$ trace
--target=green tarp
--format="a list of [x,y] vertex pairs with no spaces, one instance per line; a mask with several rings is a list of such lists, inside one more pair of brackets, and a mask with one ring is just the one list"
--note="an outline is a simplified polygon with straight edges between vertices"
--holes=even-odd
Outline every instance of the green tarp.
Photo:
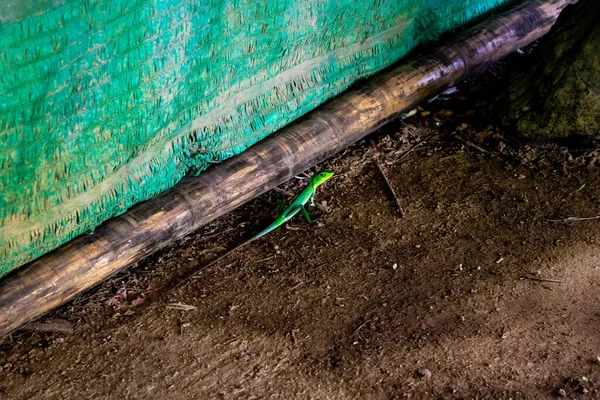
[[437,39],[440,35],[466,23],[508,0],[146,0],[0,0],[0,276],[85,232],[91,232],[98,224],[175,185],[185,174],[196,173],[238,153],[364,78],[395,62],[420,43]]

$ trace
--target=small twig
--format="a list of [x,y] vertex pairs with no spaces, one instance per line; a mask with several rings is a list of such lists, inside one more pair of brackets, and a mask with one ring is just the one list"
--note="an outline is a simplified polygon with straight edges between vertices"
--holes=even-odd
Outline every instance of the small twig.
[[[230,232],[236,230],[236,228],[230,228],[223,230],[218,229],[220,228],[215,228],[215,229],[208,233],[209,234],[204,235],[199,239],[202,241],[206,241],[206,240],[216,236],[225,234]],[[175,258],[174,256],[173,258],[163,261],[166,262],[170,261]]]
[[235,335],[234,337],[226,341],[219,345],[216,346],[222,347],[220,346],[225,346],[229,344],[234,342],[234,341],[238,339],[237,335],[236,337]]
[[470,141],[463,138],[457,135],[453,135],[457,138],[462,141],[466,144],[484,153],[488,153],[488,151],[484,149]]
[[301,173],[293,177],[300,180],[308,179],[312,178],[305,172],[301,172]]
[[183,311],[192,311],[197,309],[197,307],[192,305],[189,305],[181,303],[170,303],[166,305],[167,309]]
[[375,160],[375,164],[380,173],[384,179],[385,182],[388,188],[394,199],[400,213],[401,218],[402,216],[403,218],[405,214],[403,209],[397,196],[391,184],[377,160]]
[[297,342],[296,336],[295,333],[296,329],[292,329],[290,332],[292,343],[296,344]]
[[73,324],[67,320],[61,319],[55,318],[57,319],[51,319],[44,322],[34,322],[21,328],[22,330],[29,331],[34,331],[48,333],[65,333],[69,334],[73,333]]
[[560,283],[562,284],[563,282],[559,280],[551,279],[540,278],[528,276],[524,276],[519,279],[524,280],[529,280],[545,282]]
[[259,263],[264,263],[262,262],[268,261],[274,258],[275,258],[274,254],[273,256],[271,256],[264,258],[259,261]]
[[[439,133],[435,133],[429,135],[423,139],[418,143],[414,145],[399,158],[393,161],[393,165],[399,162],[405,158],[412,153],[412,152],[426,143],[432,138],[440,135]],[[405,125],[404,122],[403,125]]]
[[595,220],[600,219],[600,216],[595,216],[593,217],[570,217],[562,219],[554,220],[547,220],[548,222],[563,223],[568,223],[580,221],[591,220]]
[[434,135],[431,135],[413,146],[394,162],[398,162],[404,159],[405,158],[412,152],[422,145],[426,143],[429,138]]
[[295,195],[291,192],[284,189],[278,187],[274,187],[273,190],[279,193],[283,194],[288,197],[291,197]]
[[316,202],[315,203],[314,207],[323,212],[330,212],[331,210],[330,208],[320,203]]
[[362,328],[369,322],[371,321],[369,320],[367,320],[363,322],[360,326],[356,328],[350,336],[353,336]]
[[93,296],[90,294],[85,294],[87,295],[82,295],[82,296],[73,301],[73,305],[77,305],[82,303],[87,300],[91,298]]

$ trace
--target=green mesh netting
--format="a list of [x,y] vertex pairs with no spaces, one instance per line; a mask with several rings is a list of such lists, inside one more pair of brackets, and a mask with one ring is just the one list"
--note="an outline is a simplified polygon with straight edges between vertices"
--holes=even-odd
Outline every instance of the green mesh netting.
[[352,83],[390,65],[418,45],[467,22],[509,0],[68,0],[0,0],[0,276],[78,235],[90,231],[107,219],[120,214],[135,203],[148,199],[169,188],[190,172],[196,173],[241,151],[349,87]]

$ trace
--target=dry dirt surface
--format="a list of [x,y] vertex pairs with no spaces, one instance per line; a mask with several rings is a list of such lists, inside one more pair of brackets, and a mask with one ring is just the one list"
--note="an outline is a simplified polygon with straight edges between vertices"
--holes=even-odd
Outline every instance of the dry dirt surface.
[[[277,204],[299,190],[307,181],[302,176],[272,191],[124,272],[29,327],[55,332],[21,330],[0,344],[0,399],[397,399],[497,399],[600,398],[600,219],[577,220],[599,215],[600,183],[595,151],[515,142],[476,113],[477,108],[459,92],[426,105],[412,117],[395,122],[322,166],[334,170],[337,176],[318,189],[316,220],[311,226],[300,218],[205,269],[201,268],[269,223]],[[404,211],[403,218],[381,172],[387,177]],[[183,280],[200,269],[193,279]]]

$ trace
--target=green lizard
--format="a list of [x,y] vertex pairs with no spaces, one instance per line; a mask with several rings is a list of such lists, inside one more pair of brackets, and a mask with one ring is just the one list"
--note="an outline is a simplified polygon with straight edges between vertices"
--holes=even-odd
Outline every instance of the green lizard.
[[[230,250],[200,270],[203,270],[211,267],[224,258],[228,256],[233,252],[261,237],[271,232],[288,221],[301,211],[308,222],[313,223],[308,213],[308,211],[314,207],[314,202],[315,192],[318,186],[330,179],[334,175],[333,171],[323,170],[311,177],[307,186],[294,198],[290,204],[275,221],[263,230],[246,241]],[[190,276],[190,278],[196,275],[199,271]]]
[[323,170],[311,177],[307,186],[293,199],[291,203],[274,222],[262,231],[252,237],[249,241],[255,240],[269,233],[285,223],[295,216],[301,210],[305,218],[310,224],[312,221],[307,211],[314,207],[314,202],[315,192],[318,187],[332,177],[334,173],[327,170]]

